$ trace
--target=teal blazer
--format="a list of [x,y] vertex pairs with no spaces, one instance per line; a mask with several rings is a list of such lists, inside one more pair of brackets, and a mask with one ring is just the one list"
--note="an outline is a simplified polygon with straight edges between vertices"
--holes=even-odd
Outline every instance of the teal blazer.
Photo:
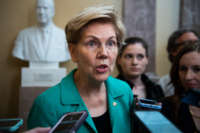
[[[28,129],[39,127],[53,127],[62,115],[68,112],[75,112],[84,110],[88,111],[88,110],[79,93],[76,87],[74,80],[74,75],[75,69],[70,74],[63,79],[60,83],[53,87],[48,89],[36,98],[29,114],[28,119]],[[131,108],[133,104],[133,94],[128,84],[124,82],[109,76],[105,82],[107,91],[108,107],[112,129],[112,133],[130,133],[132,125],[131,122],[132,109]],[[94,123],[90,114],[89,114],[86,120],[82,125],[78,131],[78,133],[98,133]]]

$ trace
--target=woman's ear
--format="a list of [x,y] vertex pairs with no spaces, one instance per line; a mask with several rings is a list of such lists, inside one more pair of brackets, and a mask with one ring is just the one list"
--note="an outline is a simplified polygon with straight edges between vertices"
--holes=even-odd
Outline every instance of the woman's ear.
[[71,58],[73,62],[77,62],[77,51],[76,53],[77,48],[76,50],[77,45],[75,44],[71,44],[71,43],[67,46],[69,47],[69,51],[71,56]]

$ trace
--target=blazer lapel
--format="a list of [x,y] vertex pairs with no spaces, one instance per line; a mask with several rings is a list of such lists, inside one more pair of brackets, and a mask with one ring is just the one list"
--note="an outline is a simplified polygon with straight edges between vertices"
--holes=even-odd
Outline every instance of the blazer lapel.
[[109,77],[108,80],[106,82],[107,92],[108,90],[107,94],[108,92],[108,107],[110,118],[112,128],[112,132],[119,132],[118,130],[118,126],[121,126],[117,124],[118,122],[119,121],[120,121],[117,116],[118,115],[120,115],[121,111],[120,113],[121,107],[119,106],[120,100],[120,99],[123,95],[124,94],[118,91],[115,91],[117,87],[115,83],[114,85],[112,82],[111,83]]
[[[78,111],[86,110],[88,113],[88,117],[86,119],[86,124],[95,132],[93,133],[97,133],[97,131],[94,123],[91,116],[90,115],[88,110],[79,93],[75,85],[74,79],[73,77],[75,70],[71,72],[66,78],[66,79],[63,80],[61,84],[61,102],[62,104],[70,106],[70,110],[71,112]],[[65,84],[65,80],[69,82],[67,82]],[[66,89],[66,88],[70,88],[71,89]],[[69,83],[71,84],[66,84]]]
[[118,104],[117,100],[116,100],[110,95],[108,95],[108,108],[109,110],[110,120],[112,128],[112,132],[115,132],[116,128],[117,130],[116,123],[118,120],[117,118],[119,117],[115,116],[119,114],[118,111],[118,105],[116,104]]

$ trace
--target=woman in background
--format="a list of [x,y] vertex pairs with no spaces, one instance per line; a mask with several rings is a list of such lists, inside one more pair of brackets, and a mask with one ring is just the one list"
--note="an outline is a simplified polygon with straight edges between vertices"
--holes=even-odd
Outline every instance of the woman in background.
[[72,60],[77,64],[77,69],[75,69],[71,72],[58,84],[50,88],[37,97],[30,112],[28,120],[28,126],[29,128],[54,126],[61,116],[69,112],[76,112],[86,110],[89,114],[86,120],[77,132],[80,133],[123,133],[121,132],[130,133],[131,131],[131,107],[133,100],[133,95],[129,86],[123,82],[110,76],[111,73],[114,67],[120,45],[121,44],[124,32],[124,27],[121,21],[117,16],[113,8],[109,6],[104,6],[100,7],[91,7],[86,9],[76,17],[69,21],[65,29],[68,45]]
[[134,97],[136,94],[137,98],[144,98],[156,100],[159,100],[164,97],[164,95],[161,87],[150,80],[144,73],[148,64],[148,46],[146,42],[141,38],[137,37],[130,37],[125,40],[125,43],[120,50],[118,56],[116,64],[119,72],[119,74],[117,78],[127,82],[132,89],[132,92],[134,92]]
[[200,132],[200,42],[198,41],[188,41],[181,45],[185,46],[180,51],[175,59],[170,72],[171,81],[175,88],[175,94],[171,96],[165,98],[162,103],[163,107],[162,110],[163,114],[175,124],[181,130],[185,133],[195,133]]
[[[188,41],[194,41],[199,40],[199,35],[195,30],[191,29],[181,29],[174,31],[170,36],[168,40],[167,48],[168,58],[171,64],[172,64],[175,58],[180,50],[183,46],[183,42]],[[171,83],[171,80],[169,74],[165,74],[167,75],[162,76],[159,81],[158,84],[162,87],[165,96],[170,96],[174,94],[174,87]]]

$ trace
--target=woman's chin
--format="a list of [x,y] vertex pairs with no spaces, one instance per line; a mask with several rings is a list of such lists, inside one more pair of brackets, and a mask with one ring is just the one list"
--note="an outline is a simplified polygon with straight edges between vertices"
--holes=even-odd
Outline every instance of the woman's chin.
[[102,82],[106,81],[109,76],[109,74],[104,74],[100,75],[97,75],[95,78],[96,80]]

